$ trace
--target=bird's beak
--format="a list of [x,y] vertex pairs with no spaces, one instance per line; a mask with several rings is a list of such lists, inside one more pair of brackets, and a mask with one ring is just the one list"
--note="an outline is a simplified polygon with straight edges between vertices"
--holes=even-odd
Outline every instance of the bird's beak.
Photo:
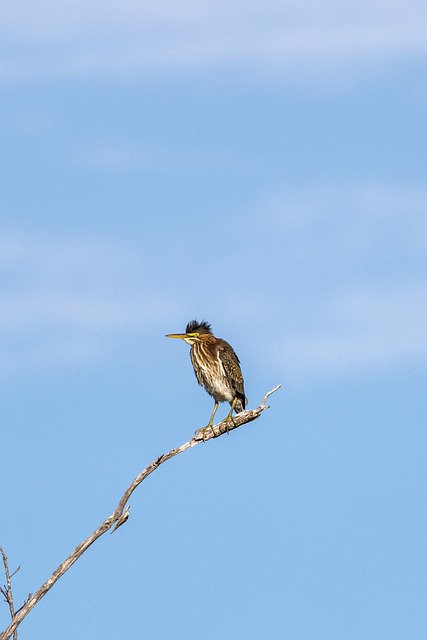
[[171,338],[184,339],[187,337],[187,334],[183,333],[185,334],[167,334],[165,337]]

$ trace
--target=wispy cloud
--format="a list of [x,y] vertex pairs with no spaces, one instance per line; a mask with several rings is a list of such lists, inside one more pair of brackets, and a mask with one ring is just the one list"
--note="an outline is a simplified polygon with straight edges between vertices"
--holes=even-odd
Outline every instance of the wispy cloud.
[[3,376],[12,371],[97,362],[108,355],[112,336],[118,337],[132,334],[169,317],[170,309],[178,304],[173,292],[158,294],[147,276],[144,281],[144,260],[131,246],[122,252],[114,245],[93,240],[72,240],[55,237],[47,240],[32,238],[3,240],[0,246],[0,270],[3,284],[0,290],[0,372]]
[[[263,211],[263,223],[271,226],[284,238],[289,263],[295,265],[334,267],[339,264],[343,267],[350,265],[356,277],[374,277],[379,265],[382,276],[387,273],[387,262],[391,271],[394,263],[400,270],[404,270],[407,262],[404,257],[411,261],[418,255],[424,255],[427,244],[427,223],[425,213],[427,206],[427,188],[419,185],[396,185],[369,182],[360,184],[325,184],[297,193],[287,190],[272,193],[263,201],[257,203],[253,216],[259,216],[258,211]],[[369,265],[370,273],[365,272]]]
[[24,2],[3,4],[0,31],[3,37],[3,62],[0,68],[0,79],[14,81],[36,76],[40,77],[110,75],[150,72],[204,71],[208,68],[242,67],[264,79],[270,73],[292,74],[298,71],[316,75],[320,65],[326,73],[335,73],[337,69],[356,68],[369,60],[371,65],[381,64],[403,58],[427,55],[427,16],[418,3],[356,2],[341,3],[331,0],[323,3],[313,0],[303,0],[299,3],[270,1],[263,3],[234,1],[226,2],[161,2],[148,4],[131,2],[119,5],[114,2],[101,3],[93,1],[61,4],[46,1],[35,4]]
[[[93,238],[10,238],[0,242],[0,309],[0,354],[3,371],[97,363],[110,354],[111,344],[118,340],[133,340],[147,328],[163,325],[173,331],[178,317],[183,326],[192,314],[205,314],[216,325],[244,323],[251,342],[252,359],[300,380],[327,373],[332,375],[427,362],[427,224],[425,218],[427,193],[424,187],[371,184],[322,186],[307,193],[277,192],[265,198],[250,217],[245,213],[226,220],[229,235],[212,248],[210,269],[200,270],[207,256],[190,254],[188,248],[198,244],[200,238],[185,218],[169,229],[174,242],[161,250],[138,236],[138,245],[102,242]],[[258,329],[272,326],[276,329],[271,335]],[[234,280],[230,280],[230,260],[234,266]]]
[[114,171],[162,171],[180,173],[214,171],[236,171],[254,166],[249,159],[241,157],[233,157],[228,154],[205,150],[204,151],[161,147],[157,146],[147,147],[130,143],[105,143],[101,145],[91,146],[83,145],[71,151],[70,155],[73,161],[87,169]]
[[273,280],[275,285],[270,301],[261,307],[280,325],[280,331],[268,341],[262,343],[262,352],[269,362],[299,379],[329,373],[334,375],[370,368],[382,369],[403,364],[427,363],[427,225],[425,214],[427,207],[427,192],[425,187],[372,184],[323,186],[304,194],[282,193],[273,195],[256,208],[264,212],[262,224],[271,237],[270,270],[281,275]]
[[286,336],[276,348],[276,353],[280,353],[286,370],[290,376],[298,380],[316,377],[320,374],[342,374],[366,370],[378,371],[403,365],[425,365],[427,361],[427,293],[424,285],[417,286],[400,286],[385,292],[370,288],[353,290],[334,299],[325,300],[323,311],[307,331],[295,331]]

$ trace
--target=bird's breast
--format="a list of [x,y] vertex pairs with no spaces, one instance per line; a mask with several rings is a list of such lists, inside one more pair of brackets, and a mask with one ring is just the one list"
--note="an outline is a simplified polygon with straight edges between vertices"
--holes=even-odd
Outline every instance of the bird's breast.
[[196,377],[198,381],[212,397],[219,402],[232,402],[235,395],[227,380],[221,361],[217,358],[211,359],[209,365],[205,365],[202,357],[198,354],[196,355],[192,350],[191,358]]

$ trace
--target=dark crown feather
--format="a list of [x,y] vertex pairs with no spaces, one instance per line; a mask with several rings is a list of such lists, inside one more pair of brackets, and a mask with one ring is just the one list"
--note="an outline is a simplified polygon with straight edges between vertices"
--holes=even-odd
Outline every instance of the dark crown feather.
[[200,323],[196,320],[192,320],[187,324],[186,328],[185,333],[194,333],[207,334],[205,333],[212,334],[211,325],[207,321],[203,320]]

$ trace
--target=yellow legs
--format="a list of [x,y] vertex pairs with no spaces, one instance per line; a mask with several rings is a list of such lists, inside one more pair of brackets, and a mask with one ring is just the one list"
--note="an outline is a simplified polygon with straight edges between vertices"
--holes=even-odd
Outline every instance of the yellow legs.
[[[208,429],[212,428],[213,424],[213,421],[219,405],[218,401],[215,401],[214,408],[213,410],[207,426],[199,429],[195,431],[195,436],[199,433],[203,433],[203,441],[205,438],[205,434]],[[234,398],[231,404],[231,408],[229,413],[225,419],[221,421],[220,425],[228,421],[232,416],[237,400],[237,398]]]

